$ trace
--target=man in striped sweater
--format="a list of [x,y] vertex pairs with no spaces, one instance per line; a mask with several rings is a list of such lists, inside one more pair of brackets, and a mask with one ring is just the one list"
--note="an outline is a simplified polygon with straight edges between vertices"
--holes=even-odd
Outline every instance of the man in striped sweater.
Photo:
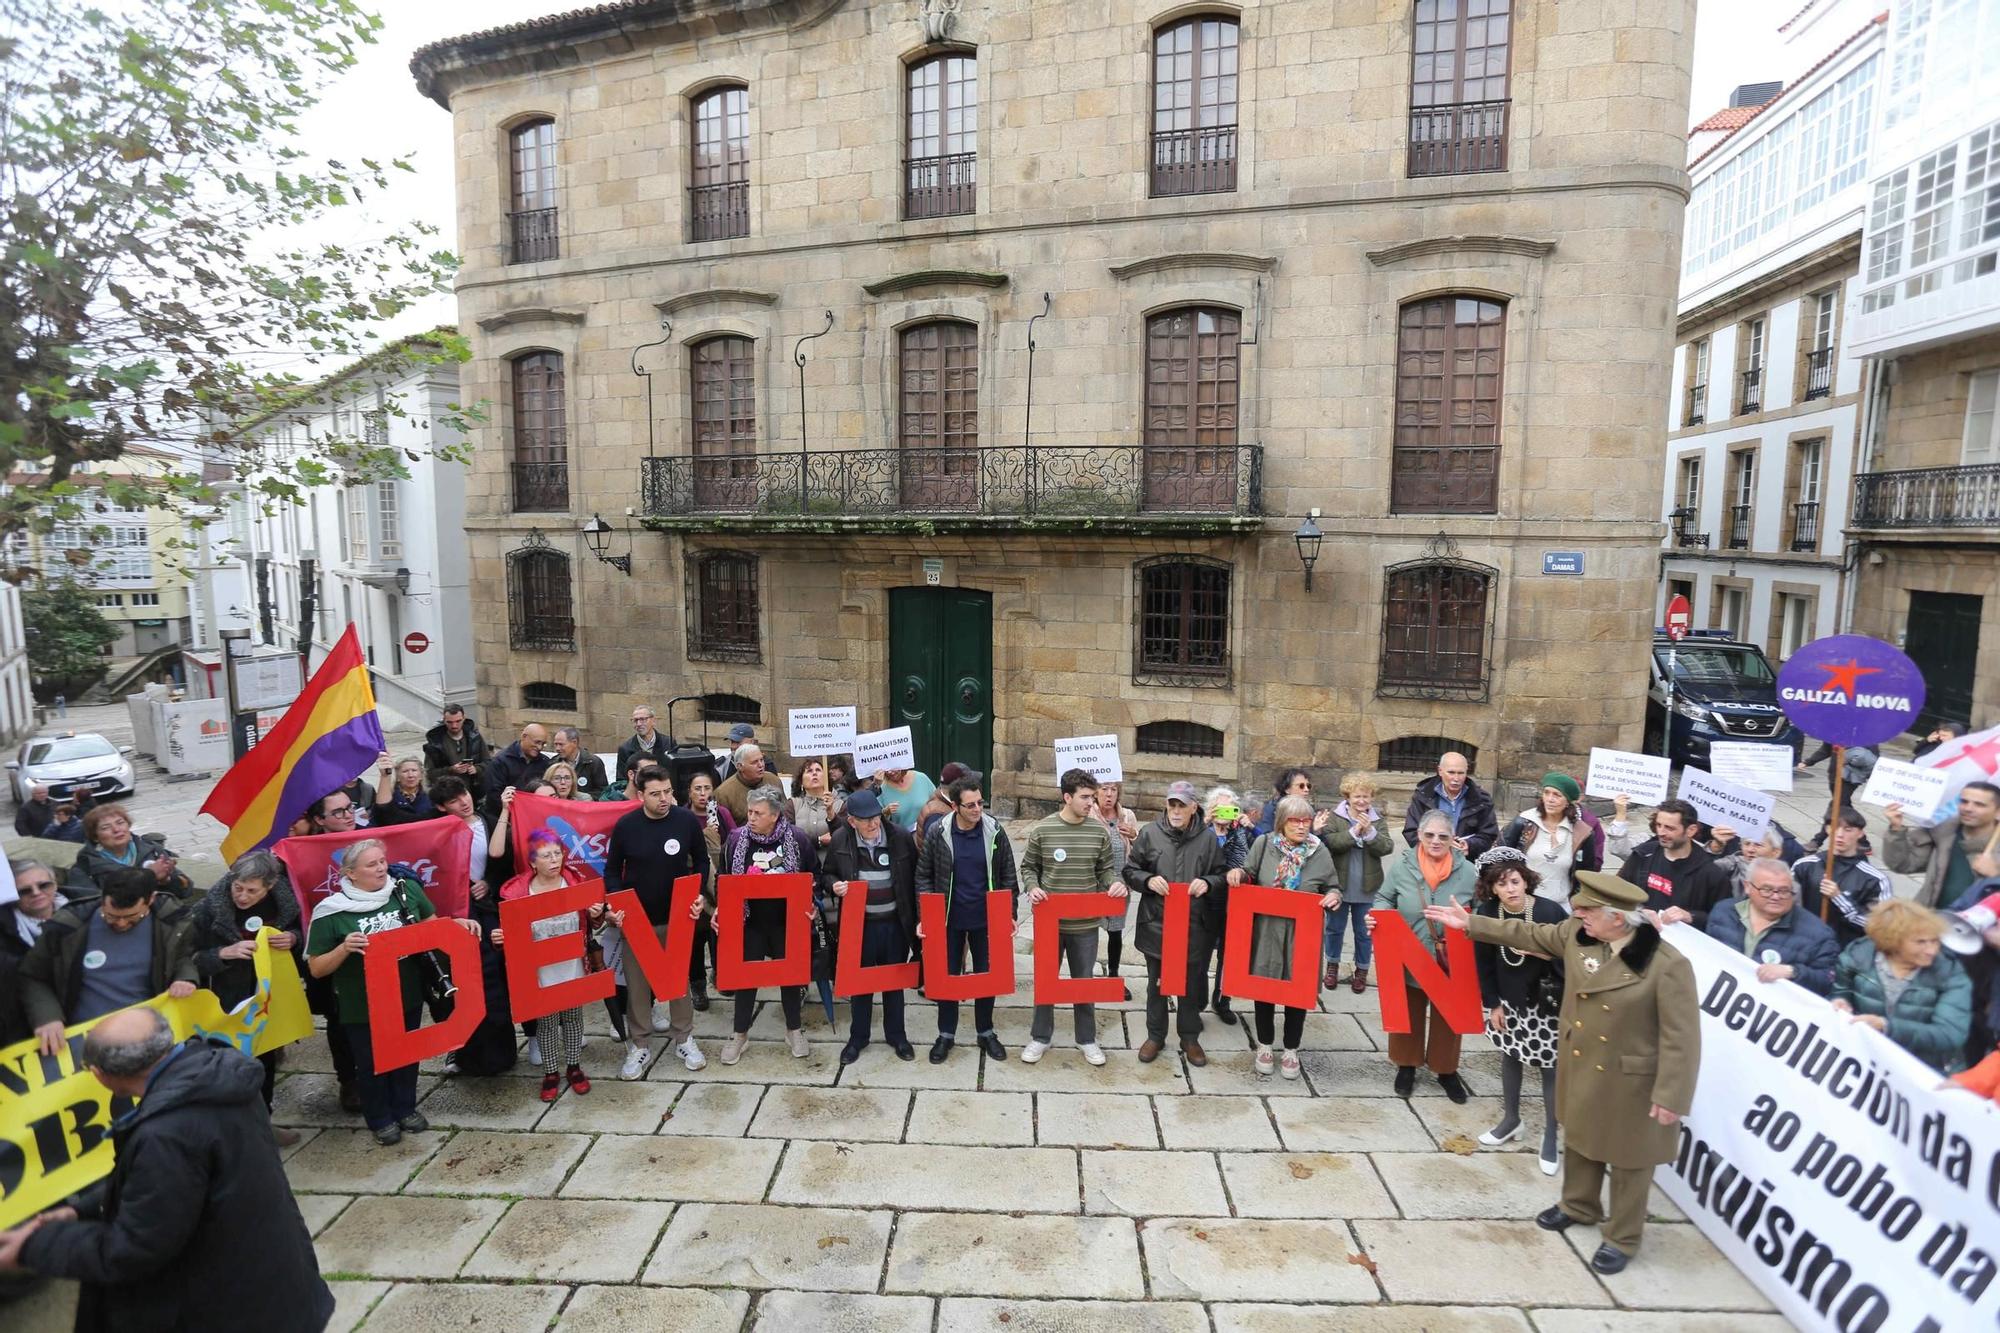
[[[1019,879],[1032,905],[1054,893],[1104,893],[1123,898],[1127,890],[1115,881],[1114,856],[1107,827],[1093,816],[1098,783],[1087,771],[1072,768],[1060,776],[1061,802],[1058,811],[1035,824],[1029,832],[1019,864]],[[1101,918],[1068,918],[1062,922],[1060,944],[1072,979],[1094,976]],[[1105,1056],[1097,1040],[1094,1004],[1073,1005],[1075,1039],[1085,1059],[1095,1067],[1105,1064]],[[1020,1054],[1023,1063],[1036,1063],[1047,1050],[1054,1034],[1054,1005],[1036,1005],[1028,1043]]]

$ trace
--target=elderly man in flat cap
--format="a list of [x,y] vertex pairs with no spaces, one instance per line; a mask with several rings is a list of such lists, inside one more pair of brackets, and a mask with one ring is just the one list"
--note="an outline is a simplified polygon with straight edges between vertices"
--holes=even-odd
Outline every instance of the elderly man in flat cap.
[[[1640,1243],[1653,1168],[1676,1155],[1679,1120],[1691,1107],[1700,1057],[1699,1009],[1694,973],[1685,957],[1661,938],[1655,919],[1641,913],[1645,892],[1609,873],[1577,871],[1572,920],[1556,925],[1471,916],[1459,903],[1425,908],[1427,918],[1486,942],[1560,958],[1566,965],[1556,1097],[1564,1137],[1562,1201],[1536,1216],[1538,1226],[1557,1232],[1575,1223],[1602,1225],[1603,1241],[1590,1262],[1603,1275],[1621,1272]],[[1604,1211],[1601,1196],[1606,1171],[1610,1176],[1610,1212]]]

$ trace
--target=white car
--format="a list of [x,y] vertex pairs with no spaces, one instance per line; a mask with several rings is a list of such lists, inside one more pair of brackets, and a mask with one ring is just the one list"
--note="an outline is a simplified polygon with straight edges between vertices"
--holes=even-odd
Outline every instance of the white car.
[[115,746],[103,736],[89,732],[34,737],[23,743],[16,758],[6,762],[12,794],[17,805],[26,802],[34,786],[45,786],[52,801],[68,800],[79,789],[91,789],[97,799],[133,796],[136,790],[136,770],[131,758],[133,748]]

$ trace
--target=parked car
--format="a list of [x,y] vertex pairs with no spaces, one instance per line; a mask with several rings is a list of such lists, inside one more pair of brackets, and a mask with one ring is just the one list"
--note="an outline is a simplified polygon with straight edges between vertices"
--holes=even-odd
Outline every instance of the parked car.
[[136,792],[136,769],[131,759],[132,748],[116,746],[98,733],[70,733],[34,737],[24,742],[15,758],[5,763],[15,804],[25,803],[33,786],[44,785],[52,800],[65,800],[82,790],[93,792],[97,799],[128,797]]
[[[1662,629],[1654,635],[1645,729],[1647,752],[1668,754],[1675,763],[1707,767],[1710,744],[1716,740],[1789,745],[1796,763],[1806,738],[1786,717],[1777,699],[1777,673],[1757,646],[1733,641],[1725,631],[1695,631],[1676,647]],[[1666,685],[1670,657],[1673,663],[1674,692],[1670,750],[1662,751],[1668,719]]]

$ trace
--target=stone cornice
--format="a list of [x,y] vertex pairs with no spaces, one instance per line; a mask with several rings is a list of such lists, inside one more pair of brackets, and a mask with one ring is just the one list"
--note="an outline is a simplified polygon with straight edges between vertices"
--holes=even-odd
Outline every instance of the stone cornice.
[[1175,269],[1214,269],[1259,272],[1270,272],[1276,268],[1277,258],[1226,252],[1179,252],[1148,257],[1111,266],[1109,272],[1120,281]]
[[488,332],[496,332],[516,325],[544,323],[579,325],[585,322],[586,313],[579,309],[536,307],[517,307],[480,318],[477,322],[480,328]]
[[1788,288],[1828,274],[1834,270],[1845,270],[1844,277],[1858,271],[1862,237],[1857,229],[1787,264],[1749,279],[1679,314],[1677,318],[1677,339],[1684,339],[1703,326],[1728,321],[1722,317],[1769,300],[1774,295]]
[[712,288],[682,294],[657,302],[655,308],[667,316],[702,306],[736,303],[767,307],[775,305],[778,299],[777,294],[737,288]]
[[1006,286],[1010,280],[1005,274],[967,270],[930,269],[895,275],[864,284],[863,290],[871,296],[881,296],[901,293],[924,287],[964,287],[984,289],[996,289]]
[[1369,260],[1379,268],[1413,259],[1456,254],[1498,254],[1540,259],[1552,253],[1557,245],[1556,241],[1500,235],[1459,235],[1455,236],[1424,238],[1366,252]]

